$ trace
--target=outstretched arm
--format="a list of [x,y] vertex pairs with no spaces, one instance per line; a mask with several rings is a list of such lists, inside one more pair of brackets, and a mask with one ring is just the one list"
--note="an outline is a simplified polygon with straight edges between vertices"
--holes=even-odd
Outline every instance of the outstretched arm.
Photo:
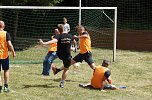
[[74,38],[85,38],[89,36],[86,34],[79,36],[74,35]]
[[57,39],[54,39],[50,41],[45,42],[44,43],[42,39],[39,39],[40,44],[47,45],[55,43],[59,42],[58,41]]
[[109,77],[107,80],[109,84],[112,84],[112,80],[110,76]]

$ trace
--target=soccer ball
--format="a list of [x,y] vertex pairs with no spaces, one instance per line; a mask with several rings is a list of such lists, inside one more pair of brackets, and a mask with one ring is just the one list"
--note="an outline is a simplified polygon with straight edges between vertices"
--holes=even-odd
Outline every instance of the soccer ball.
[[75,68],[80,66],[80,64],[78,63],[76,63],[72,65],[75,67]]

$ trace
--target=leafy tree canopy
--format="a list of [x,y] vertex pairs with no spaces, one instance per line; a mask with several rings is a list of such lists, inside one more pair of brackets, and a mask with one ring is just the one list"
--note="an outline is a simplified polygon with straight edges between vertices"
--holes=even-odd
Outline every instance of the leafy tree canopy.
[[54,6],[59,3],[65,0],[1,0],[0,3],[0,5],[7,6]]

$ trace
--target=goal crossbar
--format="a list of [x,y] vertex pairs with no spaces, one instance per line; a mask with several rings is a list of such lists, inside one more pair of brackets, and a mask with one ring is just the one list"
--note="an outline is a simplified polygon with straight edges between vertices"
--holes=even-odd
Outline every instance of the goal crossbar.
[[52,6],[54,7],[50,6],[0,6],[1,9],[117,9],[117,7],[56,7]]

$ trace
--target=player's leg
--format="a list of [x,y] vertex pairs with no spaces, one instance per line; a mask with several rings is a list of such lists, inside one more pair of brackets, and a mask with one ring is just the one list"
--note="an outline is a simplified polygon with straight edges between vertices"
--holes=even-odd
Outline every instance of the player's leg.
[[62,75],[61,82],[60,83],[60,87],[63,88],[64,88],[65,78],[66,80],[69,70],[69,68],[64,68]]
[[64,87],[64,83],[69,71],[69,68],[71,64],[71,59],[73,58],[69,57],[70,58],[66,59],[63,60],[64,70],[62,74],[61,82],[60,83],[60,87],[63,88]]
[[[77,62],[82,62],[84,60],[82,59],[81,58],[79,53],[77,56],[76,56],[72,59],[71,60],[70,66],[71,65],[72,65],[76,63]],[[54,67],[56,66],[52,66],[52,69],[55,76],[58,72],[59,72],[63,70],[64,70],[64,66],[63,66],[59,68]]]
[[48,52],[43,61],[43,66],[42,73],[43,75],[47,75],[47,71],[46,70],[48,62],[48,58],[50,57],[50,53]]
[[104,87],[104,89],[115,90],[119,89],[114,85],[110,84],[105,84]]
[[9,70],[4,70],[4,90],[5,92],[9,92],[8,86],[9,80]]
[[57,57],[57,56],[56,52],[51,52],[53,53],[50,53],[49,57],[47,62],[48,62],[46,65],[46,70],[45,68],[46,72],[46,75],[50,75],[50,72],[51,66],[53,62]]
[[89,87],[91,87],[91,83],[87,83],[87,84],[80,83],[79,86],[80,87],[84,88]]
[[63,66],[59,68],[56,68],[53,64],[51,65],[54,76],[55,75],[59,72],[63,70],[64,70],[64,66]]
[[[0,63],[0,93],[2,92],[1,63]],[[1,62],[1,61],[0,61]]]
[[95,65],[95,64],[92,58],[92,53],[90,52],[86,52],[88,53],[83,54],[83,59],[87,62],[90,67],[90,68],[94,70],[96,66]]
[[78,62],[82,62],[83,60],[82,54],[79,53],[79,54],[74,57],[71,61],[71,65],[72,65]]
[[5,58],[7,59],[3,59],[2,64],[2,68],[4,71],[4,92],[9,92],[9,89],[8,85],[9,81],[9,58]]

